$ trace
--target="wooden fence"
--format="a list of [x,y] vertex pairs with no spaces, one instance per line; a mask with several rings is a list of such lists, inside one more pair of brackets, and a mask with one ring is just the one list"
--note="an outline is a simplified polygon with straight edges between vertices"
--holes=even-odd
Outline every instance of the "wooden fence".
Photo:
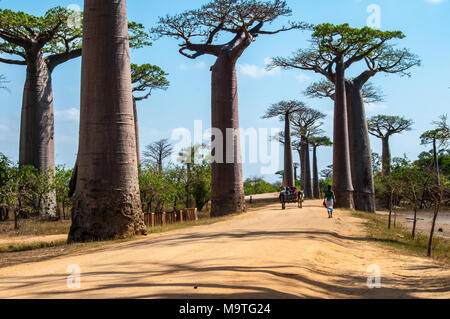
[[180,211],[165,213],[167,212],[159,213],[144,213],[144,221],[147,227],[163,226],[180,222],[180,223],[189,221],[193,221],[198,220],[197,208],[193,209],[184,209]]

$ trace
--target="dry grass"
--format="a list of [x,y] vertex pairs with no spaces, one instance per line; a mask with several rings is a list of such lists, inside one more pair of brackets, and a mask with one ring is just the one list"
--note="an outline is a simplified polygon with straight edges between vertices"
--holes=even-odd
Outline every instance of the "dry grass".
[[70,220],[65,220],[52,222],[48,221],[42,221],[36,218],[31,218],[33,219],[19,220],[19,229],[17,230],[14,229],[14,221],[10,221],[0,222],[0,236],[3,237],[31,236],[39,236],[52,235],[67,234],[70,228],[71,222]]
[[[388,216],[358,212],[353,212],[354,216],[364,219],[364,223],[367,229],[368,237],[377,242],[387,245],[392,248],[404,252],[418,256],[426,257],[429,237],[429,234],[416,233],[416,237],[413,241],[411,231],[413,230],[407,229],[402,225],[388,229]],[[432,256],[435,260],[448,264],[450,263],[450,240],[440,237],[434,236]]]

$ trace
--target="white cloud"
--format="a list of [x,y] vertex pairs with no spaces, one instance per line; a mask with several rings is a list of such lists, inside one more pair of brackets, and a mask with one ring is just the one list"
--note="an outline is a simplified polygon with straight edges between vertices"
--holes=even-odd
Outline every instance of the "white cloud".
[[370,103],[368,104],[366,104],[366,109],[367,113],[378,113],[380,112],[388,109],[388,107],[386,104],[380,103],[376,104]]
[[441,3],[445,0],[426,0],[427,2],[432,3]]
[[201,70],[206,68],[206,64],[203,62],[201,61],[196,63],[188,65],[184,64],[182,64],[179,66],[181,70],[185,71],[192,70]]
[[58,111],[55,111],[55,119],[61,121],[75,122],[79,122],[80,117],[80,113],[79,109],[72,108],[70,109]]
[[295,77],[298,81],[303,83],[304,82],[309,82],[311,79],[312,78],[308,75],[304,73],[301,73],[295,76]]
[[279,68],[275,68],[269,71],[265,67],[271,63],[271,59],[269,58],[265,58],[264,61],[265,65],[266,66],[262,67],[256,65],[246,64],[239,64],[238,66],[238,70],[241,74],[254,78],[261,78],[267,76],[271,76],[276,75],[280,73],[280,69]]

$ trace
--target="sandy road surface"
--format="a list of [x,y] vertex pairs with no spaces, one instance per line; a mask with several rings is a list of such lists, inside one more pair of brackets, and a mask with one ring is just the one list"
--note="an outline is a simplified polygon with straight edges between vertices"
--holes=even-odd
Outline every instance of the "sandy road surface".
[[[398,255],[372,242],[365,239],[360,220],[338,211],[334,220],[328,220],[320,201],[306,202],[304,210],[296,209],[293,204],[284,212],[275,204],[235,218],[209,226],[201,226],[170,233],[154,235],[144,239],[116,245],[105,250],[74,256],[65,256],[37,263],[25,264],[0,269],[0,298],[216,298],[302,298],[306,297],[327,298],[450,298],[450,270],[442,267],[425,258]],[[367,289],[367,266],[377,264],[381,268],[382,289]],[[71,289],[67,288],[67,267],[74,264],[81,267],[81,289]]]

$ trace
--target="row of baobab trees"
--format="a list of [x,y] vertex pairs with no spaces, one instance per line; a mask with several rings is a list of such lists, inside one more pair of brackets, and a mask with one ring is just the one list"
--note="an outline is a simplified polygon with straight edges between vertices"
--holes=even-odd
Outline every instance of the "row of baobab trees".
[[[51,10],[41,19],[1,9],[0,37],[3,41],[0,50],[4,53],[19,56],[20,60],[0,58],[0,62],[27,66],[27,76],[24,92],[20,140],[20,163],[33,165],[42,170],[54,167],[53,105],[51,74],[55,67],[75,57],[82,56],[79,148],[72,186],[74,199],[69,242],[82,241],[145,233],[138,184],[138,166],[139,158],[136,117],[133,107],[133,91],[129,53],[130,46],[141,47],[149,44],[138,25],[127,23],[126,0],[99,1],[85,0],[82,28],[71,27],[66,24],[67,14],[61,7]],[[300,49],[290,58],[275,57],[270,67],[293,68],[315,72],[324,76],[326,93],[335,103],[334,120],[333,183],[338,206],[370,212],[375,211],[375,204],[369,135],[364,107],[366,97],[362,91],[368,81],[379,73],[409,75],[408,70],[421,63],[418,57],[405,49],[399,49],[391,42],[404,38],[401,31],[381,31],[368,28],[352,28],[348,25],[319,24],[314,26],[304,22],[291,22],[277,29],[270,28],[271,22],[293,14],[285,1],[213,0],[196,10],[189,10],[178,15],[162,17],[151,32],[159,37],[171,37],[179,40],[179,53],[191,59],[196,59],[204,55],[216,56],[216,60],[212,68],[212,126],[224,132],[229,128],[239,129],[236,63],[240,57],[257,39],[282,32],[297,31],[311,32],[311,47]],[[245,205],[241,162],[236,151],[232,163],[212,163],[212,192],[211,215],[216,216],[245,211]],[[365,69],[357,77],[349,77],[347,70],[356,63]],[[225,136],[222,153],[228,159],[226,145],[231,142]],[[222,42],[228,36],[230,41]]]

